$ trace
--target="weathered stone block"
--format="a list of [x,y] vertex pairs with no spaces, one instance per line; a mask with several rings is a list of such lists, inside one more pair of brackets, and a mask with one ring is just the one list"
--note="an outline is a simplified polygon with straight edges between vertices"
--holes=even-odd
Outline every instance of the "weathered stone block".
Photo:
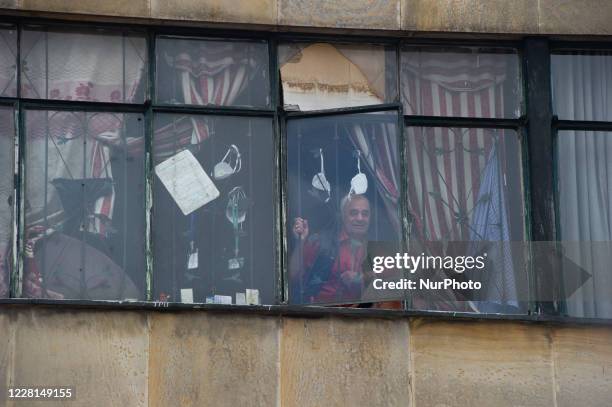
[[19,8],[23,10],[29,10],[55,12],[76,13],[117,16],[144,17],[146,18],[150,17],[149,0],[104,0],[106,1],[92,0],[20,0]]
[[150,363],[149,394],[150,406],[272,406],[277,405],[278,391],[278,324],[278,318],[226,314],[222,315],[195,312],[172,314],[151,314]]
[[[146,314],[137,312],[77,311],[50,309],[26,309],[17,311],[13,370],[11,377],[11,386],[72,386],[76,388],[76,399],[61,404],[71,406],[148,406],[147,393],[148,332]],[[49,401],[30,401],[27,406],[49,406]]]
[[17,0],[0,0],[0,8],[5,8],[12,9],[17,8]]
[[14,325],[15,314],[7,309],[3,309],[0,313],[0,404],[7,399],[6,389],[9,386],[13,360],[14,339],[15,329],[14,331],[15,323]]
[[414,320],[411,324],[411,354],[416,406],[554,406],[550,346],[547,328],[541,326],[488,321],[484,322],[464,322],[424,321]]
[[608,35],[612,34],[612,2],[608,0],[539,0],[540,33],[545,34],[559,34]]
[[558,406],[578,406],[585,407],[610,405],[612,401],[612,329],[608,327],[555,327],[553,331],[553,354],[555,370],[555,378]]
[[334,1],[322,0],[279,0],[278,22],[280,25],[324,27],[396,30],[400,29],[400,0],[338,0]]
[[404,320],[356,320],[331,318],[319,319],[302,319],[284,318],[283,323],[281,345],[281,405],[288,407],[323,406],[410,406],[411,395],[409,373],[409,335],[408,322]]
[[230,22],[250,24],[276,24],[277,0],[165,0],[151,0],[151,16],[155,18],[217,22]]
[[538,33],[538,14],[537,1],[530,0],[402,0],[401,12],[402,18],[401,30],[420,31],[476,32],[497,33]]

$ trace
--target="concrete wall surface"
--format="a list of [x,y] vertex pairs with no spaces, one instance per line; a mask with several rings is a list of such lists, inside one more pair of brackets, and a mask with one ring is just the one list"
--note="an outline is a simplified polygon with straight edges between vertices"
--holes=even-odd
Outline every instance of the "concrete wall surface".
[[105,0],[0,0],[0,8],[23,11],[29,14],[52,13],[117,17],[127,17],[151,20],[187,21],[205,23],[230,23],[285,27],[302,27],[386,30],[416,32],[466,32],[530,34],[559,34],[612,35],[612,1],[606,0],[332,0]]
[[[201,310],[165,311],[91,310],[36,306],[1,306],[0,311],[0,406],[151,406],[443,406],[608,406],[612,404],[612,327],[493,321],[461,321],[442,318],[407,318],[387,319],[337,316],[315,317],[295,317],[214,312]],[[72,386],[76,388],[76,399],[68,402],[54,401],[26,402],[7,401],[8,386]]]

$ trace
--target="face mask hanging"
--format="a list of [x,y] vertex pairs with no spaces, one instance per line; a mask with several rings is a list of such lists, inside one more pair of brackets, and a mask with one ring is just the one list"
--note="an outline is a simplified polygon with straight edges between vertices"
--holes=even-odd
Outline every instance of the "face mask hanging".
[[349,196],[357,194],[358,195],[365,194],[367,190],[368,186],[368,182],[367,178],[365,174],[361,172],[360,163],[360,158],[361,152],[357,149],[357,164],[358,172],[351,180],[351,186]]
[[228,203],[226,209],[226,217],[232,224],[234,235],[234,258],[229,259],[228,264],[228,269],[234,270],[242,268],[244,264],[244,257],[239,257],[239,239],[241,235],[244,235],[243,226],[242,226],[246,219],[248,200],[246,194],[241,186],[237,186],[228,193]]
[[324,160],[323,156],[322,149],[319,150],[320,160],[320,172],[314,175],[312,181],[312,186],[317,190],[322,191],[327,193],[327,197],[324,202],[329,202],[331,195],[331,187],[329,181],[326,179],[324,167]]
[[213,175],[216,180],[222,180],[234,174],[238,173],[241,169],[241,155],[237,146],[232,144],[224,156],[221,161],[214,166]]

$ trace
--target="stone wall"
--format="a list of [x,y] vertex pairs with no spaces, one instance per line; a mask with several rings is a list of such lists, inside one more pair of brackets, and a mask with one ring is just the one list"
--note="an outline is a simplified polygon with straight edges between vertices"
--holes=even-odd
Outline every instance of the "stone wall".
[[[612,402],[612,327],[558,325],[504,321],[462,321],[439,318],[407,318],[388,319],[333,316],[312,318],[213,312],[201,310],[185,311],[72,310],[59,307],[3,305],[0,309],[0,393],[8,386],[67,385],[76,387],[76,400],[63,404],[67,406],[301,406],[549,406],[605,406]],[[62,403],[45,401],[26,405],[54,406]],[[1,406],[6,394],[0,394]]]
[[60,13],[64,17],[72,15],[88,15],[92,17],[128,17],[154,23],[159,20],[188,21],[205,25],[212,23],[225,23],[255,25],[285,29],[311,28],[372,30],[416,32],[438,32],[535,34],[612,35],[612,2],[608,0],[332,0],[105,0],[0,0],[0,7],[12,11],[20,11],[30,15],[50,16],[54,13]]

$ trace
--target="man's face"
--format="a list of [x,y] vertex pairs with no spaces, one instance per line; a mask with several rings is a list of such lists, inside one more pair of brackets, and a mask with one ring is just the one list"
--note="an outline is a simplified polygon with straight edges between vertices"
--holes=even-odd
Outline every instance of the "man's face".
[[368,200],[363,197],[353,197],[346,205],[343,214],[343,226],[346,233],[350,236],[356,238],[362,238],[366,236],[368,231],[370,220],[370,206]]

